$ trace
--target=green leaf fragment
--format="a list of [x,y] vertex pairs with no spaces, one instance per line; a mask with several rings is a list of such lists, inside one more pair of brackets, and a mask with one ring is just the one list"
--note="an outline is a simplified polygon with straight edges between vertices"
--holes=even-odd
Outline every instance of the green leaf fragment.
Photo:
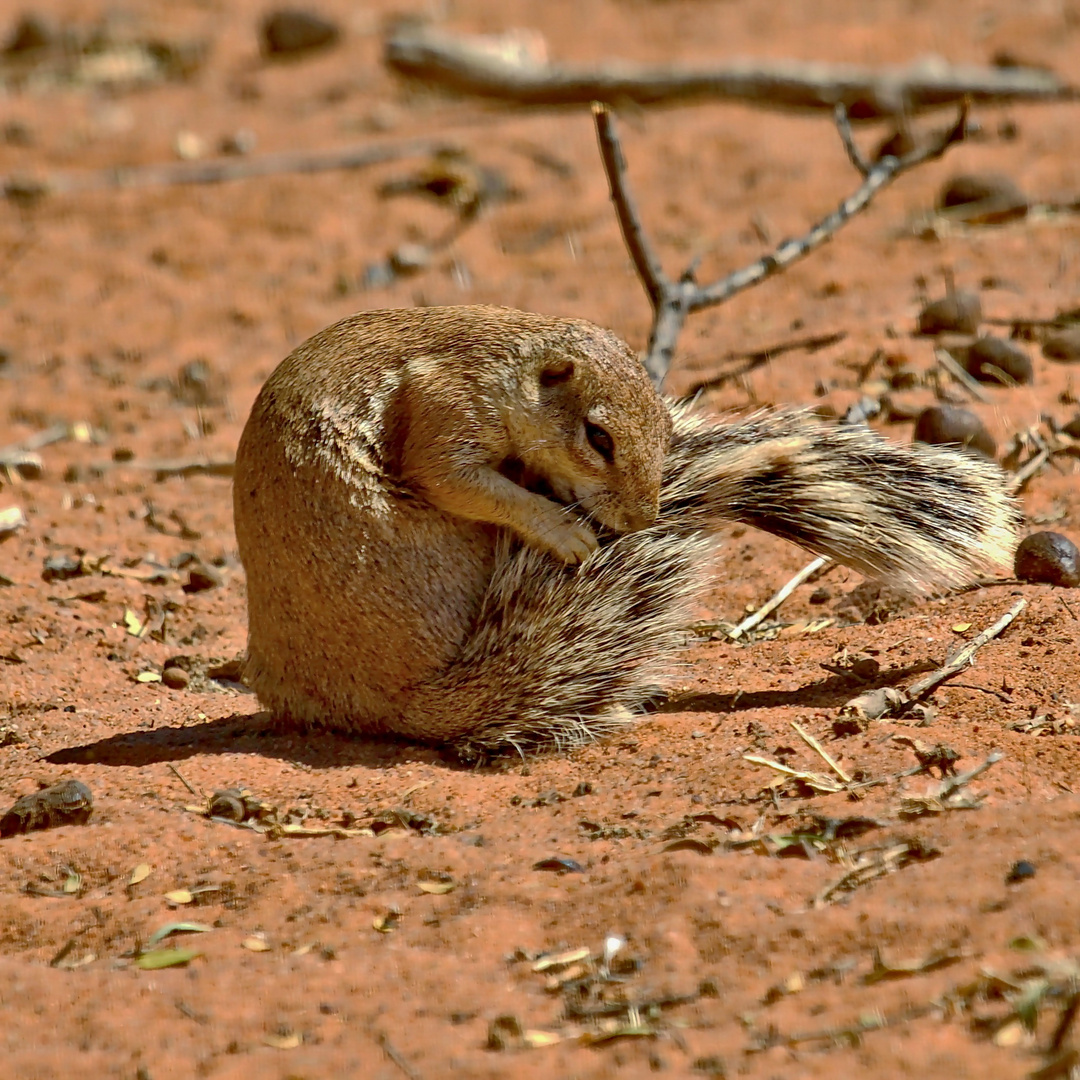
[[167,937],[174,934],[189,933],[202,933],[209,932],[214,928],[208,925],[196,922],[174,922],[165,925],[156,931],[147,942],[148,948],[152,948]]
[[197,950],[188,948],[179,948],[171,949],[167,948],[143,953],[135,961],[135,966],[143,970],[157,970],[171,967],[185,965],[202,954]]

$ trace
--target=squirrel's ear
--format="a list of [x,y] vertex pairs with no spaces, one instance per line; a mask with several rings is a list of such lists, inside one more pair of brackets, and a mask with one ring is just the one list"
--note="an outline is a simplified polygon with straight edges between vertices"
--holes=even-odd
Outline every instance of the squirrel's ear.
[[573,360],[569,359],[558,359],[545,365],[540,374],[540,387],[552,387],[567,382],[572,378],[575,368]]

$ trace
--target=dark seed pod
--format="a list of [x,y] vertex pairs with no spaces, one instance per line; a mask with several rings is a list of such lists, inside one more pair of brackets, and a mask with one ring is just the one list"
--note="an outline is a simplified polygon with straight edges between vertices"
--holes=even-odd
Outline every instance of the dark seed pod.
[[924,307],[918,318],[918,333],[925,335],[936,335],[944,333],[976,333],[982,318],[981,302],[977,293],[963,290],[958,290],[941,299],[931,302]]
[[967,409],[951,406],[936,406],[923,410],[916,422],[912,441],[940,445],[952,445],[991,459],[996,457],[996,444],[976,414]]
[[1042,349],[1044,357],[1060,363],[1080,363],[1080,325],[1077,325],[1056,333],[1048,337],[1043,344]]
[[1017,384],[1029,384],[1033,382],[1034,373],[1031,359],[1021,347],[1010,341],[992,336],[980,337],[968,350],[966,366],[969,373],[981,381],[994,383]]
[[69,780],[18,799],[0,820],[0,837],[5,837],[38,829],[42,829],[71,824],[84,824],[91,817],[93,801],[91,790],[84,784],[75,780]]
[[1023,581],[1062,586],[1070,588],[1080,586],[1080,551],[1070,539],[1060,533],[1041,531],[1030,535],[1021,542],[1016,552],[1014,564],[1015,577]]

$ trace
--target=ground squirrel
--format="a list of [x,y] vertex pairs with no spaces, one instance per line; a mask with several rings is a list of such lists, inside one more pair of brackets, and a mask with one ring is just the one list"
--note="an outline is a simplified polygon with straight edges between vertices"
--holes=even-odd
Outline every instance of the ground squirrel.
[[245,678],[278,721],[293,728],[396,734],[476,751],[568,744],[603,735],[628,722],[669,672],[694,600],[716,568],[721,523],[742,521],[911,590],[960,585],[1011,562],[1017,515],[996,466],[949,449],[895,444],[864,428],[835,426],[798,411],[773,411],[726,424],[659,397],[630,349],[611,333],[586,322],[477,306],[364,312],[342,320],[301,344],[271,375],[254,404],[238,448],[234,490],[237,540],[247,576],[249,633]]

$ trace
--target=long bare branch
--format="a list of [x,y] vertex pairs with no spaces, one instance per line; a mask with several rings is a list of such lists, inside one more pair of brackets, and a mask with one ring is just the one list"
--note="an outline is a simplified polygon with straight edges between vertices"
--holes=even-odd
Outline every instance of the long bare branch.
[[917,113],[968,98],[976,102],[998,103],[1076,99],[1077,91],[1051,73],[1031,68],[985,68],[924,61],[905,68],[872,69],[815,62],[745,60],[700,67],[648,66],[613,60],[590,68],[521,61],[496,48],[500,40],[412,26],[390,35],[383,54],[388,67],[407,77],[457,92],[529,106],[555,106],[601,102],[649,105],[707,99],[748,102],[774,108],[817,111],[830,110],[840,103],[859,119]]

